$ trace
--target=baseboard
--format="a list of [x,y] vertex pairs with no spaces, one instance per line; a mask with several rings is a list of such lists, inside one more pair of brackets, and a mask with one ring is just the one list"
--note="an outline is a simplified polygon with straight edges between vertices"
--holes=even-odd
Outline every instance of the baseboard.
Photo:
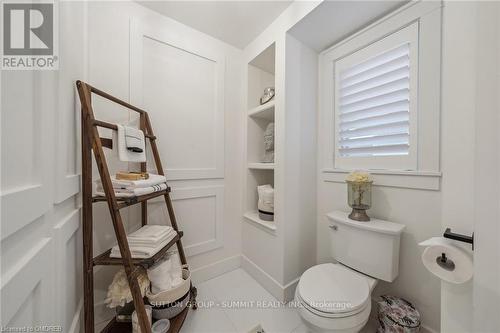
[[278,300],[284,302],[288,302],[294,299],[294,295],[296,286],[299,280],[299,278],[296,279],[284,286],[277,281],[246,256],[242,255],[241,260],[241,267],[249,274],[270,293]]
[[289,283],[283,287],[284,289],[283,293],[284,295],[284,301],[287,302],[292,301],[295,297],[295,290],[300,279],[300,277],[297,278]]
[[230,257],[193,270],[191,272],[191,278],[194,284],[200,283],[216,277],[228,272],[236,269],[241,266],[241,255]]
[[431,329],[423,324],[422,324],[420,333],[438,333],[438,331],[436,331],[432,329]]
[[77,306],[77,310],[76,310],[70,327],[68,331],[68,333],[80,333],[81,329],[81,321],[83,313],[83,297],[79,302]]

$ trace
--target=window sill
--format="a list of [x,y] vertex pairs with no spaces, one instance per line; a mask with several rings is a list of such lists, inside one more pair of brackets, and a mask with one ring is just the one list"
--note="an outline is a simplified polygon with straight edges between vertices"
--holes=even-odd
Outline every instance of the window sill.
[[[413,189],[430,190],[436,191],[440,190],[441,172],[409,171],[374,170],[369,170],[370,174],[373,176],[374,182],[374,186],[379,186],[403,188]],[[322,169],[322,181],[327,182],[344,183],[347,176],[352,170],[336,169]]]

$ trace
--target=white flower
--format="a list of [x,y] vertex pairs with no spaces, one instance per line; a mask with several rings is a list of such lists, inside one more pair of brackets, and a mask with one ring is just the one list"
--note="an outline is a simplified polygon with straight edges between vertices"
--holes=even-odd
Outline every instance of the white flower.
[[[108,307],[113,308],[119,306],[123,306],[129,302],[133,300],[130,290],[127,277],[123,268],[122,267],[115,275],[112,282],[108,288],[107,298],[104,300]],[[149,288],[150,282],[145,271],[143,269],[138,277],[139,286],[141,290],[142,296],[144,296]]]
[[371,176],[368,172],[358,171],[352,171],[348,176],[346,180],[350,182],[370,182],[372,181],[372,177]]

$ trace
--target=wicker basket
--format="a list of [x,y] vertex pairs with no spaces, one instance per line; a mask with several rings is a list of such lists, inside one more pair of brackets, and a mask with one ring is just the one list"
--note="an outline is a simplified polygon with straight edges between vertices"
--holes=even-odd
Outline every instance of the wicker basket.
[[179,285],[177,287],[154,294],[149,291],[146,294],[146,298],[147,296],[149,302],[153,307],[157,307],[162,306],[175,302],[180,299],[189,292],[191,284],[191,275],[189,270],[183,268],[182,273],[184,281]]
[[162,306],[152,307],[152,315],[154,319],[170,319],[176,316],[182,312],[188,305],[190,300],[190,296],[188,292],[180,299],[172,303],[167,304]]

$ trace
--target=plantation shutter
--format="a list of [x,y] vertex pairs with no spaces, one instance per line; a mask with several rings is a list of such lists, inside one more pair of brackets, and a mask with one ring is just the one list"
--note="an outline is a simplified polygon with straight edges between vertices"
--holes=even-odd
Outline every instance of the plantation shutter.
[[406,43],[377,55],[364,61],[345,68],[341,71],[337,81],[338,87],[337,103],[338,121],[337,143],[338,155],[342,157],[399,156],[409,155],[410,145],[410,43]]

